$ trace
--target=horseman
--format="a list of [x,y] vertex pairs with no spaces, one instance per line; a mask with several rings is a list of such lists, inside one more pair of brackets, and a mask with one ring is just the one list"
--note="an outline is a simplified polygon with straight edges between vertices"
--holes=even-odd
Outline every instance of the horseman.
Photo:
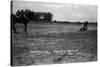
[[83,26],[79,31],[86,31],[88,27],[88,21],[86,21]]

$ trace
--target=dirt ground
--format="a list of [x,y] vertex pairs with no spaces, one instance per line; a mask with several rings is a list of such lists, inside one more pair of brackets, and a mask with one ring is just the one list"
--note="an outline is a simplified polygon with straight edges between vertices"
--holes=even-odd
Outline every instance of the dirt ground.
[[88,26],[88,30],[83,32],[80,32],[79,30],[82,26],[82,24],[28,24],[28,33],[26,36],[22,31],[24,26],[21,24],[16,24],[16,28],[19,33],[15,34],[12,31],[12,61],[14,66],[32,65],[49,64],[67,63],[85,62],[97,61],[97,26],[92,24],[89,24]]

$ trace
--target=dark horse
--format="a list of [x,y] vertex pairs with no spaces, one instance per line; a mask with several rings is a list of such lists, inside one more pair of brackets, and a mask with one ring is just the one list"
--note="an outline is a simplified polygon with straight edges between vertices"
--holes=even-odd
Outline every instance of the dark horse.
[[24,32],[28,33],[27,32],[27,28],[28,20],[24,15],[20,17],[21,16],[16,16],[15,14],[11,14],[11,20],[12,28],[15,34],[16,33],[17,33],[15,26],[16,23],[24,24]]

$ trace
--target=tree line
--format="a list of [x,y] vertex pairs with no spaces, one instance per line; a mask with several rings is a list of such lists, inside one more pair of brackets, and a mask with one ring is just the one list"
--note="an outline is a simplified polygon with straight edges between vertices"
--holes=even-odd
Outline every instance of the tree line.
[[52,21],[53,15],[52,13],[48,12],[38,12],[32,11],[28,9],[23,10],[22,8],[21,10],[17,10],[17,12],[15,14],[16,16],[20,18],[20,17],[24,17],[28,19],[28,20],[37,21]]

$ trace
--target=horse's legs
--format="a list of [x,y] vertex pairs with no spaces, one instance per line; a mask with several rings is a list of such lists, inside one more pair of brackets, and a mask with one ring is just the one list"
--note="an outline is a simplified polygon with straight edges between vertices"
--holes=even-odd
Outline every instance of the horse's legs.
[[15,34],[16,33],[17,33],[15,28],[15,24],[14,22],[12,27]]
[[25,26],[24,31],[24,32],[28,33],[27,32],[27,23],[23,25]]

